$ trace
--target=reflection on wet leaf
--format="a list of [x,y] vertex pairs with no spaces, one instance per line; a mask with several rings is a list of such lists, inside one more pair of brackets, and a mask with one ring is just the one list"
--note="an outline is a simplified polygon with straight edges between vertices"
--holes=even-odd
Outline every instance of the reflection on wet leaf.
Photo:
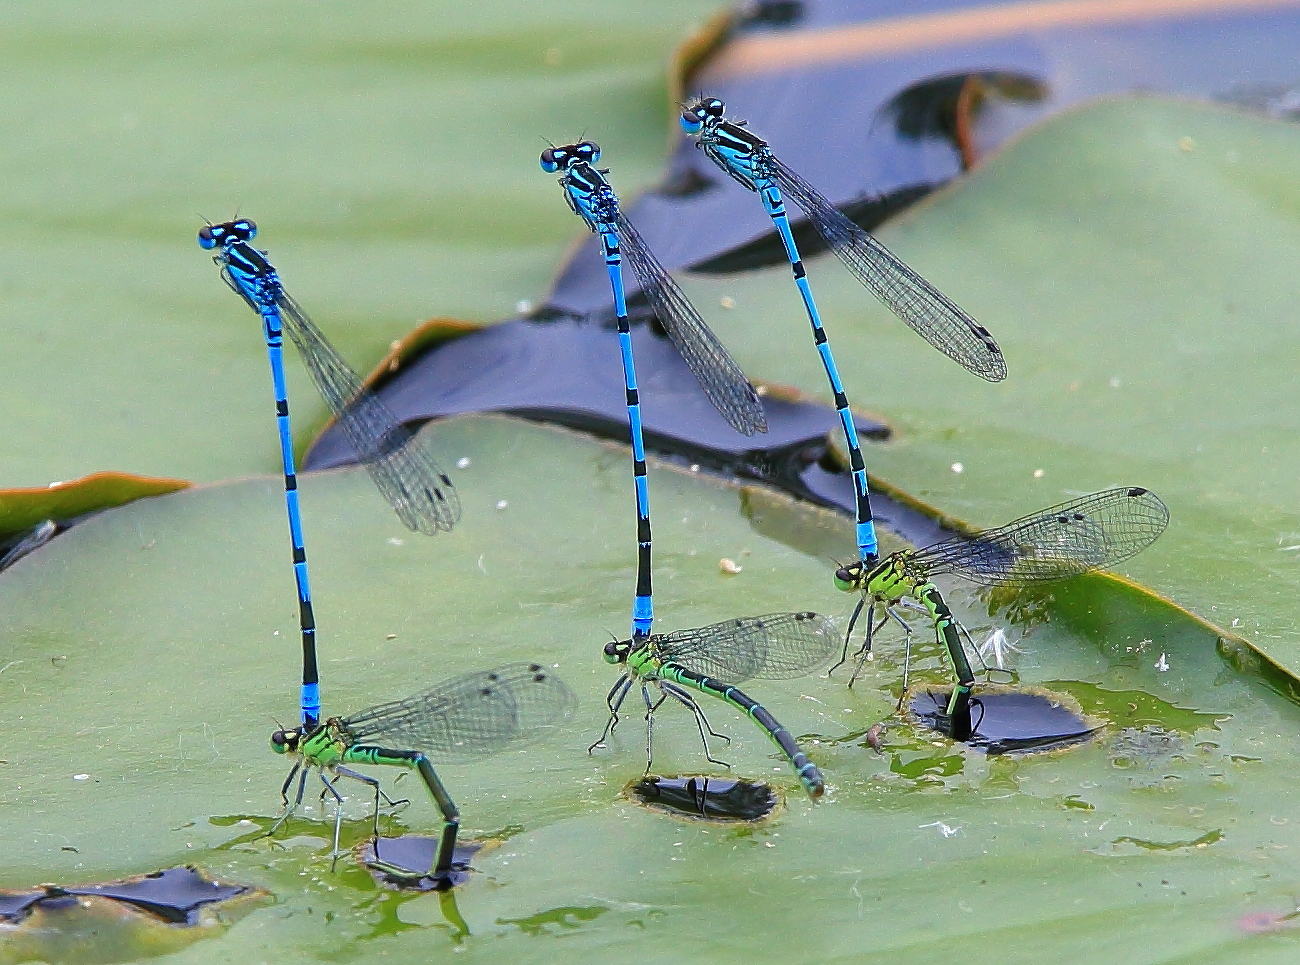
[[914,780],[923,780],[930,783],[938,779],[950,777],[960,773],[964,766],[964,757],[949,745],[946,747],[932,748],[930,754],[920,754],[904,752],[895,753],[891,758],[889,769],[894,774]]
[[557,934],[552,928],[562,931],[575,929],[588,922],[594,921],[610,909],[603,906],[577,907],[573,905],[551,909],[525,918],[507,919],[498,919],[496,923],[506,925],[515,925],[526,934],[537,936]]
[[[367,912],[372,916],[370,929],[357,935],[359,942],[379,939],[405,932],[433,929],[444,930],[455,945],[471,934],[469,926],[459,909],[456,898],[456,889],[436,890],[437,911],[436,916],[429,911],[433,908],[433,898],[424,898],[419,890],[406,891],[381,888],[372,898],[357,905],[355,910]],[[441,921],[431,920],[440,916]]]

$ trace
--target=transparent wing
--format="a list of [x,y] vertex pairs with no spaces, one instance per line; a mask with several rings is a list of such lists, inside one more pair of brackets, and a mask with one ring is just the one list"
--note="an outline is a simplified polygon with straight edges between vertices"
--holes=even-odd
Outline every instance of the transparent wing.
[[317,388],[376,485],[409,529],[428,534],[450,530],[460,518],[461,508],[454,484],[407,429],[376,396],[371,393],[290,295],[282,292],[277,301],[285,327],[301,356]]
[[756,391],[741,369],[652,253],[631,223],[620,212],[616,222],[621,251],[669,336],[711,403],[733,428],[745,436],[767,431],[766,415]]
[[1022,518],[969,539],[956,537],[907,554],[909,564],[929,575],[951,573],[981,584],[1040,582],[1062,579],[1092,570],[1112,566],[1139,553],[1157,539],[1168,525],[1169,513],[1162,501],[1147,489],[1126,486],[1092,494]]
[[827,244],[854,275],[901,319],[937,349],[975,374],[995,383],[1005,378],[1007,371],[1004,357],[995,340],[986,329],[874,238],[835,208],[825,197],[777,158],[771,156],[768,164],[771,175],[783,193],[792,199],[809,219]]
[[657,655],[696,672],[717,678],[723,682],[739,682],[750,678],[783,679],[803,676],[828,659],[840,643],[831,623],[826,617],[807,611],[772,614],[734,619],[706,627],[678,631],[653,638]]
[[577,702],[571,690],[545,667],[530,663],[512,663],[487,671],[472,672],[445,681],[421,694],[370,708],[342,721],[354,743],[379,744],[394,749],[422,751],[440,759],[474,759],[495,753],[514,741],[530,740],[556,731],[572,712]]

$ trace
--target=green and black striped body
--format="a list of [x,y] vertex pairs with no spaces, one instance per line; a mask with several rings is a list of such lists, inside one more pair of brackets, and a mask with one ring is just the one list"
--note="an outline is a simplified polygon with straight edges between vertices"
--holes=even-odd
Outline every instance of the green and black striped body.
[[[884,559],[869,570],[860,562],[851,563],[836,572],[836,585],[842,590],[860,592],[867,603],[882,606],[905,626],[905,621],[891,610],[893,606],[905,599],[912,599],[925,610],[935,628],[937,641],[947,654],[956,680],[948,707],[953,740],[967,740],[970,736],[970,696],[974,681],[974,675],[961,643],[958,623],[936,585],[929,581],[926,574],[910,566],[906,553],[896,553]],[[869,650],[872,614],[868,614],[868,638],[862,652]]]
[[[380,800],[399,805],[382,792],[379,781],[346,766],[352,764],[402,767],[418,771],[443,817],[443,831],[428,874],[442,879],[447,886],[456,883],[446,876],[452,871],[460,814],[430,761],[473,760],[499,752],[512,743],[535,739],[557,729],[572,712],[576,698],[566,684],[540,664],[521,661],[459,675],[441,682],[420,693],[367,708],[345,718],[332,717],[317,726],[275,731],[271,738],[273,750],[296,760],[280,792],[285,807],[268,834],[283,824],[303,800],[308,775],[314,770],[324,785],[323,797],[331,794],[335,802],[333,858],[338,859],[343,797],[336,787],[337,778],[346,777],[371,787],[374,797],[375,864],[383,865],[378,858]],[[297,793],[291,802],[288,791],[297,776]]]
[[432,873],[444,873],[451,867],[459,823],[459,811],[426,755],[420,751],[390,749],[368,744],[355,743],[345,721],[333,716],[305,735],[298,731],[277,731],[272,737],[272,747],[277,753],[297,755],[300,766],[306,769],[317,768],[339,774],[341,765],[355,764],[405,767],[418,772],[442,814],[444,825]]
[[629,654],[626,661],[630,675],[643,681],[670,680],[722,700],[745,714],[764,730],[786,757],[810,796],[814,798],[822,797],[825,789],[825,782],[818,768],[811,762],[786,728],[758,703],[737,688],[692,671],[672,662],[666,662],[656,655],[653,640],[647,640]]

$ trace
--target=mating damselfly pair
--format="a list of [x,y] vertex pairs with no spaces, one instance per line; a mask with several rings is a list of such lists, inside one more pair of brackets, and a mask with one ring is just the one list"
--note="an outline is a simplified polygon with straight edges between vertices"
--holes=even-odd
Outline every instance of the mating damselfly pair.
[[[352,715],[321,720],[315,619],[299,505],[283,356],[283,334],[287,330],[315,384],[373,481],[409,529],[430,535],[450,530],[460,518],[460,504],[454,485],[409,430],[371,392],[282,285],[267,253],[250,245],[258,230],[249,218],[204,226],[197,237],[202,248],[213,250],[224,280],[261,318],[271,366],[295,579],[298,593],[303,665],[299,728],[279,728],[271,737],[272,750],[296,758],[282,789],[283,811],[267,833],[274,833],[302,803],[309,774],[315,770],[336,808],[332,856],[339,855],[343,797],[335,784],[341,776],[369,785],[374,791],[374,835],[378,841],[380,800],[393,805],[376,780],[351,769],[348,764],[400,766],[417,771],[443,817],[443,829],[429,874],[446,875],[453,865],[460,813],[429,759],[472,759],[500,751],[512,743],[539,737],[562,723],[572,712],[575,698],[564,682],[538,663],[518,663],[456,677],[415,696],[383,704]],[[288,794],[296,776],[299,784],[292,801]]]

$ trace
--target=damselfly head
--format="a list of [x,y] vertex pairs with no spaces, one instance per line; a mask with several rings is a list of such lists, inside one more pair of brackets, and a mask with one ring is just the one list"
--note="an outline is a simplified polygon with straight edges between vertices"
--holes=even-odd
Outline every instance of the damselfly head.
[[720,120],[725,114],[725,105],[723,101],[717,98],[703,98],[694,105],[684,111],[681,116],[681,123],[684,130],[689,134],[698,134],[708,122]]
[[838,568],[835,573],[835,583],[838,588],[845,591],[852,591],[860,589],[863,576],[866,570],[866,563],[862,561],[857,561]]
[[258,229],[255,223],[248,219],[238,219],[233,221],[214,225],[210,224],[201,228],[198,233],[198,242],[202,248],[209,250],[220,245],[224,245],[233,240],[248,241],[255,237]]
[[625,663],[637,642],[629,639],[624,641],[611,641],[604,646],[604,658],[607,663],[614,664]]
[[567,170],[575,164],[582,162],[593,164],[600,158],[600,147],[593,142],[582,141],[575,144],[551,147],[543,151],[540,158],[540,165],[545,172],[552,173],[561,170]]
[[302,735],[300,730],[296,729],[289,730],[281,729],[274,732],[271,737],[271,744],[273,751],[280,754],[293,753],[297,751]]

